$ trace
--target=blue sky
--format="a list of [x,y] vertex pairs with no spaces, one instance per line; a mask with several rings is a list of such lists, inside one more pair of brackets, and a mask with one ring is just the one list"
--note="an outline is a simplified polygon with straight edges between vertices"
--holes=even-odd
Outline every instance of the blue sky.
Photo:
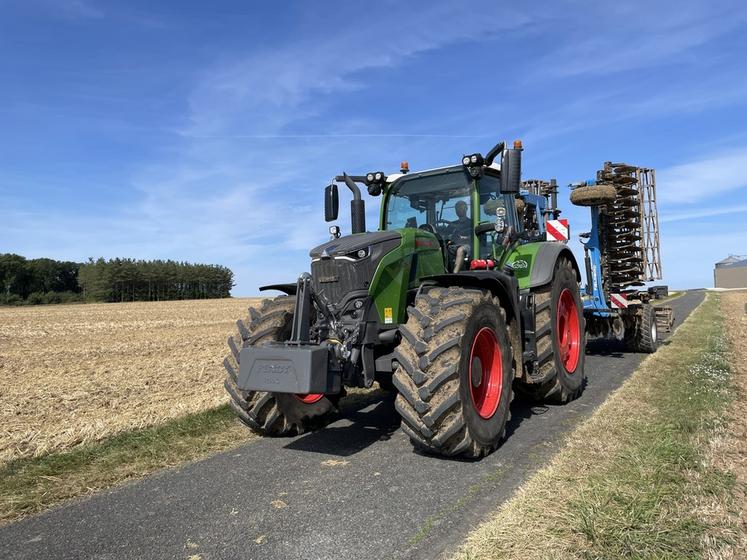
[[[308,248],[329,237],[322,216],[322,188],[338,172],[395,171],[403,158],[415,169],[456,163],[464,152],[487,151],[499,138],[524,140],[524,177],[556,177],[561,185],[591,177],[605,160],[621,160],[657,169],[665,282],[675,287],[712,286],[712,264],[730,253],[747,254],[747,5],[743,2],[397,2],[226,2],[156,2],[79,0],[0,2],[0,251],[73,260],[97,257],[165,258],[225,264],[236,272],[235,295],[251,295],[263,283],[292,280],[308,267]],[[565,187],[560,196],[574,234],[588,229],[588,211],[571,207]],[[346,196],[343,192],[342,230],[349,231]],[[369,228],[379,202],[369,199]]]

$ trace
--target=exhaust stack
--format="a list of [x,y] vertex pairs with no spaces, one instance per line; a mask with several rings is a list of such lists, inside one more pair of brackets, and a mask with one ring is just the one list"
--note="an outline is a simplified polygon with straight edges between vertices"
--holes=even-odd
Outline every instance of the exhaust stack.
[[351,202],[351,228],[353,234],[360,233],[364,233],[366,230],[365,219],[365,201],[362,199],[360,190],[353,179],[344,172],[342,178],[353,194],[353,199]]

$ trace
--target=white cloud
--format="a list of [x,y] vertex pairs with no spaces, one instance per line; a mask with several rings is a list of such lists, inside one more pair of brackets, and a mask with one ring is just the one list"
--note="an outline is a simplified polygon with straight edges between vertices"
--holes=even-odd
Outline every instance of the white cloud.
[[396,19],[386,12],[387,23],[374,21],[377,16],[361,13],[367,24],[341,29],[323,29],[315,36],[282,47],[254,52],[216,67],[207,72],[190,97],[190,126],[183,132],[187,135],[206,136],[225,134],[238,130],[260,135],[277,135],[284,126],[315,114],[324,104],[324,97],[349,93],[365,86],[361,71],[398,65],[410,57],[457,42],[483,40],[491,35],[526,24],[530,19],[506,8],[482,10],[480,17],[475,17],[475,11],[456,4],[434,4],[423,7],[398,5]]
[[724,207],[698,210],[699,211],[683,212],[668,212],[664,214],[659,218],[659,222],[663,223],[690,220],[694,220],[711,217],[739,213],[747,213],[747,205],[740,205],[738,206],[728,206]]
[[99,19],[104,17],[104,12],[99,8],[93,5],[93,3],[85,0],[65,0],[61,2],[51,2],[50,8],[58,10],[61,15],[66,18],[71,19],[87,20],[94,19]]
[[719,154],[714,154],[706,158],[657,171],[657,186],[659,202],[672,203],[692,204],[702,202],[713,204],[720,200],[722,209],[737,202],[743,202],[747,197],[744,193],[735,200],[717,199],[718,196],[733,190],[747,188],[747,146]]
[[736,3],[731,6],[726,3],[717,5],[698,2],[654,3],[636,3],[596,3],[568,13],[564,10],[550,20],[550,24],[572,26],[576,28],[588,27],[588,33],[567,33],[567,43],[546,56],[536,67],[536,73],[544,76],[571,77],[589,74],[600,76],[616,74],[620,80],[624,80],[626,71],[676,62],[688,62],[688,57],[693,50],[732,30],[739,28],[745,20],[744,6]]

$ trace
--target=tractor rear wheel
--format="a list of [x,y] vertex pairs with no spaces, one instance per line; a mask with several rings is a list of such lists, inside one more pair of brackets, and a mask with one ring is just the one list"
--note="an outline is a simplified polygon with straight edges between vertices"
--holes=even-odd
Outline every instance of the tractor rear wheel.
[[273,299],[265,299],[259,305],[249,307],[249,321],[237,321],[238,333],[227,340],[231,353],[223,360],[227,375],[224,385],[231,399],[230,404],[240,420],[258,433],[268,436],[284,436],[300,434],[327,423],[331,412],[336,409],[336,398],[320,394],[299,395],[240,390],[238,386],[238,378],[241,348],[248,346],[261,346],[269,342],[286,340],[290,337],[295,303],[295,296],[280,296]]
[[394,376],[394,384],[398,392],[394,406],[402,418],[402,428],[416,447],[424,451],[447,456],[461,455],[480,458],[496,448],[504,437],[512,394],[512,351],[505,313],[498,300],[485,291],[455,287],[435,287],[421,291],[408,311],[408,322],[400,328],[402,339],[394,354],[397,365]]
[[641,309],[639,314],[636,315],[634,323],[631,328],[626,329],[625,336],[625,343],[627,348],[633,352],[646,353],[651,353],[655,352],[658,345],[658,327],[656,317],[656,313],[654,307],[648,304],[644,304]]
[[558,404],[566,403],[578,397],[583,390],[585,379],[585,323],[582,304],[575,271],[570,261],[562,258],[557,263],[553,280],[550,284],[535,291],[535,305],[536,309],[535,326],[539,376],[546,380],[539,384],[517,383],[517,391],[535,400],[542,400]]

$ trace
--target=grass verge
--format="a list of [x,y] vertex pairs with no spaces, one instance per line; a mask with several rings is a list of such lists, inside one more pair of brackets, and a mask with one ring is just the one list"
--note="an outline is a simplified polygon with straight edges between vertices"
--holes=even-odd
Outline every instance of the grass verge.
[[237,421],[228,406],[224,406],[173,420],[159,426],[123,433],[98,443],[87,444],[70,451],[45,455],[40,457],[18,459],[0,467],[0,524],[42,511],[70,498],[88,495],[131,479],[138,478],[164,468],[170,467],[239,445],[254,437],[251,432]]
[[638,371],[590,418],[570,435],[564,448],[549,465],[532,477],[494,516],[472,532],[456,556],[459,560],[509,558],[737,558],[745,543],[744,528],[739,525],[739,505],[734,498],[735,474],[713,459],[710,440],[729,424],[728,407],[735,394],[718,296],[711,294],[658,352],[644,361]]

